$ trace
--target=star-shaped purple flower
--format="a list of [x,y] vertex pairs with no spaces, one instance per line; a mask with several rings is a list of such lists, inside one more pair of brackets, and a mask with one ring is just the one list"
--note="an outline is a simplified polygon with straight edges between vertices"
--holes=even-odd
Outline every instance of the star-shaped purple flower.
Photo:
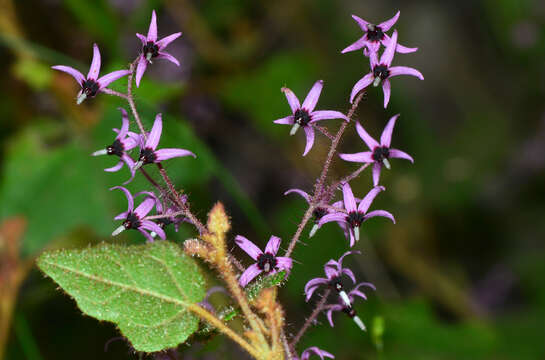
[[[400,14],[399,10],[394,17],[377,25],[368,22],[353,14],[352,17],[358,24],[365,34],[355,42],[344,49],[341,53],[345,53],[357,50],[366,47],[369,52],[377,52],[382,44],[386,47],[391,39],[386,33],[398,20]],[[396,47],[396,52],[401,53],[411,53],[417,51],[419,48],[409,48],[399,44]]]
[[[333,211],[329,208],[318,205],[313,212],[313,218],[314,224],[309,234],[309,238],[313,237],[319,228],[318,224],[320,219],[327,214]],[[283,194],[288,196],[288,194],[295,193],[299,195],[305,199],[309,205],[311,201],[311,196],[307,193],[299,189],[290,189]],[[328,203],[327,199],[322,199],[323,202]]]
[[292,266],[292,259],[287,257],[276,257],[282,239],[275,236],[271,236],[267,244],[264,252],[259,249],[255,244],[243,236],[237,235],[235,241],[240,248],[256,261],[256,263],[248,267],[239,278],[239,282],[242,287],[244,287],[257,276],[262,273],[273,274],[280,270],[284,270],[288,273]]
[[313,294],[320,286],[325,284],[331,287],[338,293],[344,292],[344,288],[341,279],[343,274],[347,275],[351,279],[353,284],[357,283],[355,277],[352,271],[348,268],[343,268],[342,263],[345,256],[354,253],[359,253],[359,251],[348,251],[341,256],[338,261],[331,259],[324,266],[324,271],[326,275],[326,278],[314,278],[307,282],[304,290],[307,302],[309,301]]
[[101,91],[114,81],[131,73],[129,70],[118,70],[105,75],[99,78],[99,74],[101,66],[101,57],[98,46],[94,43],[93,48],[93,57],[89,72],[86,78],[81,72],[71,67],[62,65],[51,66],[53,69],[65,72],[74,77],[81,87],[77,97],[77,104],[81,104],[86,98],[91,98]]
[[306,136],[306,146],[303,155],[304,156],[309,152],[313,145],[315,136],[314,129],[311,125],[319,121],[329,119],[343,119],[348,122],[348,118],[343,113],[336,111],[323,110],[321,111],[314,111],[320,96],[323,86],[323,80],[318,80],[313,86],[301,106],[299,100],[293,92],[287,88],[282,88],[292,111],[292,115],[276,120],[273,123],[280,124],[293,125],[289,135],[294,135],[300,126],[304,129]]
[[139,143],[139,135],[129,131],[129,120],[128,115],[125,109],[119,108],[122,114],[122,125],[120,130],[116,129],[113,129],[117,134],[113,143],[104,149],[99,150],[92,153],[92,156],[108,155],[115,155],[120,158],[119,162],[114,166],[103,170],[110,172],[115,172],[119,170],[126,164],[131,173],[131,177],[125,184],[131,181],[134,177],[135,173],[133,169],[134,165],[134,162],[126,152],[137,146]]
[[383,191],[384,187],[380,186],[374,187],[360,202],[358,207],[351,188],[348,183],[344,183],[342,188],[345,212],[337,212],[325,215],[319,222],[320,226],[326,223],[334,221],[348,226],[350,241],[350,248],[354,245],[355,241],[359,241],[359,228],[361,224],[370,218],[378,216],[387,217],[395,223],[395,220],[392,214],[383,210],[378,210],[367,212],[372,202],[379,192]]
[[334,355],[333,355],[326,351],[322,350],[317,347],[313,347],[307,348],[307,349],[303,351],[300,358],[294,358],[297,360],[308,360],[312,354],[319,356],[322,360],[324,360],[324,358],[328,358],[335,359]]
[[158,163],[165,160],[177,157],[190,156],[197,157],[191,151],[183,149],[173,148],[168,148],[157,150],[156,149],[160,140],[162,129],[162,114],[157,114],[151,131],[147,137],[147,141],[141,147],[139,158],[134,167],[136,171],[140,166],[152,163]]
[[140,82],[143,75],[146,70],[148,63],[152,63],[151,59],[165,59],[179,66],[180,65],[178,60],[164,50],[168,45],[182,34],[181,32],[175,33],[165,37],[160,40],[157,40],[157,23],[155,10],[153,10],[150,24],[147,36],[137,33],[136,36],[142,41],[142,51],[138,60],[136,72],[136,78],[135,78],[137,87],[139,87]]
[[[168,206],[165,210],[163,206],[160,202],[157,205],[157,211],[158,215],[166,215],[169,217],[161,218],[157,219],[156,221],[160,227],[164,229],[167,226],[173,224],[176,232],[178,232],[179,228],[179,223],[184,222],[192,223],[188,218],[184,217],[186,216],[178,215],[172,215],[180,211],[179,206],[175,205]],[[187,201],[187,195],[182,194],[178,196],[180,201],[184,205]]]
[[342,311],[346,313],[358,326],[361,330],[365,331],[367,329],[362,321],[358,316],[353,306],[356,296],[366,300],[367,298],[363,292],[359,290],[360,287],[365,286],[371,288],[372,290],[376,290],[374,285],[370,283],[366,282],[362,282],[357,285],[348,293],[348,297],[351,305],[347,306],[344,299],[340,297],[338,299],[338,303],[327,306],[327,310],[326,314],[329,323],[331,327],[334,327],[332,316],[333,312]]
[[147,238],[149,242],[153,242],[154,240],[152,236],[146,231],[152,231],[159,235],[163,240],[166,239],[165,233],[161,227],[152,221],[144,219],[156,204],[158,200],[152,193],[146,192],[142,192],[135,195],[146,194],[147,196],[138,207],[134,208],[134,199],[130,192],[125,188],[121,186],[117,186],[110,189],[110,190],[119,189],[123,191],[128,201],[128,210],[119,214],[113,219],[118,220],[124,220],[121,226],[114,230],[111,236],[115,236],[126,230],[131,229],[135,229],[139,231]]
[[372,51],[369,54],[370,59],[371,71],[367,74],[355,84],[351,92],[350,101],[352,103],[357,94],[372,83],[376,88],[382,81],[382,85],[384,96],[384,108],[386,108],[389,102],[391,90],[391,85],[389,79],[394,76],[403,75],[409,75],[414,76],[424,81],[423,75],[417,70],[409,67],[399,66],[391,66],[397,43],[397,31],[394,32],[379,61],[377,53]]
[[371,151],[349,154],[339,154],[340,158],[346,161],[365,163],[373,163],[372,173],[374,186],[378,185],[380,178],[380,174],[383,164],[388,170],[390,168],[389,158],[399,158],[408,160],[414,163],[413,157],[400,150],[390,148],[392,133],[399,113],[391,118],[382,132],[380,140],[380,144],[368,134],[362,126],[358,123],[356,123],[356,129],[359,135]]

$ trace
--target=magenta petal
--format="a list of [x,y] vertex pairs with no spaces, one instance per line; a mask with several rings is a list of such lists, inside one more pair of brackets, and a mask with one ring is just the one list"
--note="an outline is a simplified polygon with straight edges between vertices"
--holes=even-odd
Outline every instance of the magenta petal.
[[377,195],[382,191],[386,189],[382,186],[375,186],[374,188],[369,191],[359,204],[358,209],[358,211],[363,213],[365,214],[374,200]]
[[125,212],[123,212],[114,217],[114,220],[124,220],[128,217],[126,216],[130,213],[127,211]]
[[137,230],[143,234],[147,239],[148,242],[154,242],[154,238],[146,231],[142,228],[138,228]]
[[252,259],[257,260],[258,256],[262,255],[263,253],[255,244],[246,238],[240,235],[236,235],[235,240],[236,244],[249,255]]
[[357,22],[361,29],[365,32],[369,31],[368,30],[367,26],[370,24],[366,21],[355,15],[351,15],[353,19]]
[[336,305],[331,305],[326,314],[331,327],[334,327],[334,324],[332,319],[332,315],[333,311],[341,311],[343,308],[344,307],[338,304],[334,304]]
[[283,87],[281,90],[285,95],[289,105],[293,113],[295,113],[298,109],[302,108],[298,99],[295,95],[289,88]]
[[[332,260],[330,262],[326,263],[326,264],[324,267],[324,271],[326,275],[327,278],[330,279],[339,275],[339,268],[337,263]],[[333,262],[334,264],[330,263]]]
[[269,253],[275,256],[278,251],[281,241],[281,240],[279,237],[275,236],[271,236],[267,244],[266,243],[265,253]]
[[381,135],[380,143],[381,145],[389,148],[391,143],[391,139],[393,131],[396,121],[400,115],[401,114],[396,114],[398,115],[395,115],[391,118],[390,119],[383,131]]
[[347,215],[343,213],[330,213],[332,214],[327,214],[321,218],[320,218],[319,222],[319,226],[321,226],[326,223],[336,221],[334,222],[339,222],[346,223],[346,217]]
[[81,87],[85,79],[85,78],[83,74],[77,70],[71,67],[62,65],[55,65],[57,66],[52,66],[52,69],[58,70],[66,73],[70,75],[75,78],[75,79],[79,84]]
[[374,76],[372,72],[371,72],[367,74],[356,83],[352,89],[350,97],[350,103],[352,103],[357,95],[364,89],[372,83],[374,79]]
[[322,284],[327,284],[329,280],[322,278],[314,278],[307,282],[305,286],[304,290],[306,297],[306,301],[308,302],[317,288]]
[[362,292],[358,290],[354,290],[350,292],[350,296],[352,297],[354,296],[358,296],[365,300],[367,300],[367,299],[366,295]]
[[147,41],[149,41],[156,42],[157,38],[157,23],[155,10],[152,11],[152,16],[148,31],[147,37]]
[[419,49],[416,47],[408,47],[401,45],[398,43],[396,48],[396,52],[404,54],[416,52]]
[[373,185],[376,186],[378,185],[380,177],[381,167],[382,167],[381,163],[375,162],[373,166],[372,173],[373,181]]
[[408,160],[414,163],[414,161],[412,157],[408,154],[400,150],[394,149],[390,149],[389,152],[389,157],[394,158],[399,158]]
[[155,199],[148,197],[134,210],[134,213],[140,218],[144,218],[152,209],[155,205]]
[[378,26],[380,27],[383,32],[385,32],[389,30],[397,21],[400,15],[400,11],[398,11],[395,16],[388,20],[379,24]]
[[140,82],[147,68],[148,63],[144,56],[140,55],[137,65],[136,72],[135,81],[138,88],[140,83]]
[[104,169],[104,171],[109,172],[116,172],[120,170],[123,166],[123,162],[121,161],[119,161],[115,166],[108,168]]
[[342,273],[347,275],[352,281],[354,284],[356,281],[355,277],[353,273],[350,269],[347,268],[343,268],[345,269],[342,269]]
[[147,41],[147,40],[146,36],[142,35],[143,34],[136,33],[136,36],[139,38],[142,43],[142,45],[146,45]]
[[380,44],[375,44],[377,43],[373,44],[373,47],[367,47],[369,48],[369,52],[368,57],[369,55],[370,65],[371,69],[374,69],[375,66],[379,64],[378,55],[378,49]]
[[360,287],[365,286],[371,288],[371,289],[376,291],[376,287],[371,283],[367,282],[362,282],[358,284],[352,291],[354,290],[358,290]]
[[169,61],[173,63],[178,66],[180,66],[180,64],[178,60],[173,56],[170,54],[166,52],[159,52],[158,56],[155,58],[160,59],[164,59]]
[[309,122],[313,123],[317,121],[328,119],[342,119],[347,121],[349,120],[346,116],[346,115],[338,111],[333,111],[323,110],[321,111],[315,111],[311,113],[311,121]]
[[390,77],[401,75],[408,75],[416,77],[420,79],[420,80],[424,80],[424,78],[422,74],[417,70],[413,68],[402,66],[397,66],[389,68],[390,72]]
[[365,35],[363,36],[355,42],[348,46],[340,52],[344,54],[345,53],[353,51],[358,50],[366,46],[367,42],[367,36]]
[[303,154],[303,156],[307,156],[306,155],[311,149],[314,143],[315,134],[313,129],[312,126],[305,126],[304,129],[306,136],[306,145],[305,150]]
[[375,161],[372,157],[372,152],[359,152],[361,153],[347,154],[339,154],[340,158],[346,161],[354,162],[367,163],[371,163]]
[[93,56],[92,61],[89,72],[86,79],[90,79],[97,80],[98,78],[101,66],[101,56],[97,44],[93,44]]
[[375,210],[366,214],[365,217],[366,220],[370,218],[378,216],[385,217],[389,219],[395,224],[395,219],[393,215],[391,213],[384,210]]
[[153,222],[149,220],[143,220],[140,227],[147,230],[155,232],[160,238],[164,240],[166,239],[166,235],[164,231],[160,226]]
[[292,115],[279,119],[275,120],[274,123],[278,124],[293,125],[294,123],[294,116]]
[[139,140],[133,136],[130,136],[130,135],[121,140],[120,138],[120,142],[123,144],[125,151],[131,150],[139,144]]
[[145,144],[145,147],[148,148],[155,150],[158,145],[161,136],[162,130],[162,114],[158,113],[160,114],[157,114],[151,131],[149,135]]
[[125,153],[121,156],[121,159],[127,166],[131,174],[131,176],[128,180],[123,183],[123,185],[125,185],[129,183],[133,180],[135,175],[134,164],[135,164],[133,160]]
[[379,146],[379,143],[366,132],[362,125],[358,122],[356,124],[356,128],[357,132],[362,140],[366,143],[370,150],[374,150],[375,147]]
[[397,44],[398,35],[397,30],[394,30],[394,31],[390,40],[390,42],[386,47],[386,48],[383,53],[380,60],[380,63],[385,65],[389,68],[391,64],[394,56]]
[[277,265],[276,265],[278,269],[284,270],[287,272],[289,272],[291,270],[292,266],[292,259],[287,257],[276,257]]
[[386,108],[389,102],[391,90],[391,85],[389,80],[387,79],[385,79],[382,84],[382,86],[384,97],[384,108]]
[[129,74],[130,74],[130,70],[118,70],[105,75],[99,78],[97,81],[99,85],[99,89],[102,89],[106,87],[111,83],[116,80]]
[[131,194],[125,187],[120,186],[116,186],[109,189],[111,190],[118,189],[122,190],[126,197],[128,202],[128,212],[132,212],[134,207],[134,202],[133,198]]
[[156,150],[155,152],[156,158],[155,162],[159,162],[165,160],[166,160],[177,157],[192,156],[196,159],[196,155],[190,151],[189,150],[172,148],[166,148],[164,149]]
[[342,268],[342,263],[345,257],[352,254],[359,254],[362,252],[355,250],[357,251],[348,251],[346,252],[339,258],[338,263],[338,267],[341,268]]
[[311,199],[309,194],[301,190],[297,189],[290,189],[283,194],[285,195],[289,195],[287,194],[295,193],[301,196],[308,202],[310,202]]
[[316,106],[320,96],[323,86],[323,80],[319,80],[315,82],[313,86],[309,92],[302,105],[302,108],[306,109],[307,111],[312,112]]
[[120,108],[117,109],[121,112],[122,116],[122,125],[120,131],[119,131],[117,136],[116,139],[121,139],[126,136],[127,133],[129,129],[129,121],[128,114],[126,110],[120,107]]
[[349,184],[348,183],[344,183],[342,187],[343,197],[345,209],[349,213],[357,210],[356,203],[352,190]]
[[323,360],[325,356],[326,357],[334,359],[334,355],[331,354],[326,351],[322,350],[317,347],[314,346],[307,349],[303,352],[301,356],[301,360],[308,360],[311,355],[312,355],[311,352],[315,352],[313,353],[318,356]]
[[180,32],[178,32],[165,37],[155,43],[159,48],[159,50],[161,50],[165,48],[167,46],[173,41],[182,35],[182,33]]
[[239,282],[242,287],[244,287],[257,276],[263,271],[256,265],[258,264],[254,264],[250,266],[249,266],[239,278]]

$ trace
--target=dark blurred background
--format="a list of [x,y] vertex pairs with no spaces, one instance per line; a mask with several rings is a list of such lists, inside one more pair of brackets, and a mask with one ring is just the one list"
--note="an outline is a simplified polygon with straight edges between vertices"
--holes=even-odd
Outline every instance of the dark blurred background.
[[[326,83],[317,108],[347,111],[351,86],[368,71],[368,62],[359,51],[343,55],[339,52],[362,35],[351,14],[379,24],[401,10],[397,28],[401,44],[420,47],[416,54],[397,54],[393,64],[417,67],[427,80],[404,77],[393,78],[391,105],[383,110],[381,89],[372,89],[356,116],[376,138],[392,114],[401,113],[391,144],[414,156],[415,164],[395,159],[381,181],[389,190],[377,197],[372,209],[387,209],[397,217],[396,226],[378,217],[364,224],[362,240],[354,247],[363,253],[346,259],[361,281],[372,281],[378,289],[355,307],[370,330],[362,334],[348,317],[338,313],[334,330],[321,315],[320,324],[308,332],[297,350],[316,345],[344,359],[544,359],[545,285],[544,237],[545,227],[545,2],[541,0],[427,1],[249,1],[40,0],[26,1],[0,0],[0,88],[0,175],[0,353],[7,359],[103,359],[138,358],[123,341],[106,342],[119,336],[113,325],[82,316],[74,302],[38,271],[32,262],[44,249],[82,247],[102,241],[143,243],[143,237],[128,232],[113,240],[108,234],[119,224],[111,219],[127,206],[123,194],[107,190],[129,178],[126,168],[116,174],[102,171],[116,162],[109,157],[91,158],[88,154],[111,143],[114,135],[111,129],[121,124],[117,106],[127,106],[119,99],[102,94],[78,107],[74,99],[79,87],[70,76],[50,69],[51,64],[71,65],[87,73],[95,41],[102,51],[103,72],[124,68],[138,53],[141,45],[134,32],[147,33],[152,8],[157,10],[159,37],[183,30],[183,36],[168,47],[181,66],[158,60],[149,68],[135,96],[148,129],[156,112],[162,111],[165,121],[161,146],[187,148],[198,154],[198,159],[174,159],[164,164],[178,186],[188,193],[196,213],[203,219],[215,200],[224,201],[233,220],[233,234],[243,234],[263,246],[271,233],[283,237],[285,247],[306,207],[298,196],[282,196],[285,190],[295,187],[310,191],[327,152],[328,139],[319,135],[312,151],[303,159],[304,135],[288,136],[289,128],[271,123],[289,114],[289,108],[280,88],[287,85],[302,99],[317,78]],[[312,303],[304,303],[303,286],[311,277],[323,276],[322,264],[346,251],[347,243],[337,225],[327,224],[311,239],[296,248],[293,275],[280,294],[287,311],[287,331],[295,333],[312,310]],[[182,358],[241,358],[241,352],[229,341],[218,337],[205,343],[195,341],[179,347]],[[363,144],[351,127],[339,149],[344,152],[363,151]],[[356,196],[363,196],[371,186],[371,174],[365,173],[352,183]],[[355,169],[357,164],[336,161],[330,175],[332,180]],[[186,224],[179,233],[169,231],[169,239],[179,242],[193,234]],[[132,192],[150,188],[144,179],[138,178],[129,185]],[[122,91],[127,90],[124,78],[110,87]],[[322,123],[335,132],[339,120]],[[234,250],[244,264],[249,264],[247,255]]]

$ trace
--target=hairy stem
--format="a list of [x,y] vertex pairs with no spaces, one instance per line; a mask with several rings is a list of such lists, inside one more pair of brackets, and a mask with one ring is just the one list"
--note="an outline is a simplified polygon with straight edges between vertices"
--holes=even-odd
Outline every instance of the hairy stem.
[[103,88],[101,91],[102,93],[114,96],[120,97],[126,100],[128,100],[128,96],[126,94],[119,92],[113,90],[108,88]]
[[294,348],[297,343],[299,342],[302,337],[319,314],[324,308],[324,306],[332,290],[328,288],[323,294],[321,299],[315,308],[311,315],[305,322],[303,326],[299,331],[293,339],[290,344],[289,343],[290,348]]

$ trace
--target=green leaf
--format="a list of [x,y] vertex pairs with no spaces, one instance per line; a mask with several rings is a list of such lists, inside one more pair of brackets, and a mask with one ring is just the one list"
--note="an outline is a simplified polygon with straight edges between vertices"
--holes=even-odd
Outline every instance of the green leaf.
[[105,244],[81,250],[65,250],[46,252],[40,256],[37,262],[40,269],[54,280],[71,296],[75,299],[82,312],[97,319],[114,322],[137,351],[152,352],[174,347],[183,342],[198,329],[199,319],[187,310],[188,305],[201,301],[205,295],[204,280],[194,260],[183,253],[175,243],[160,241],[151,244],[132,246],[125,246]]

